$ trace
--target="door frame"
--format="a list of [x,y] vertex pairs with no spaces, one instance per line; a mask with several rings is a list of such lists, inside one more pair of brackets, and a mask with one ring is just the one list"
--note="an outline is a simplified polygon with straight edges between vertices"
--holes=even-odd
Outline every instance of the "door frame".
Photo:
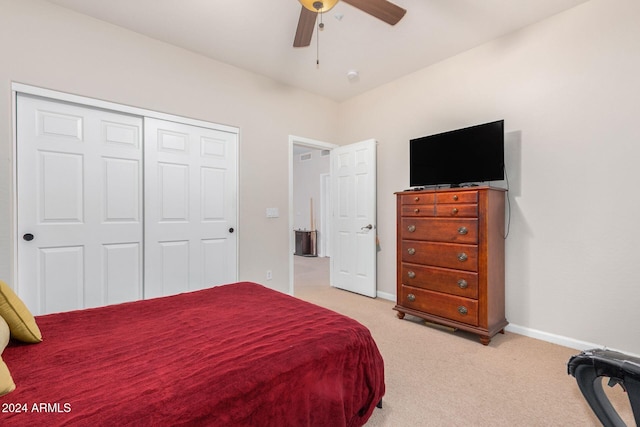
[[239,159],[240,129],[236,127],[180,116],[155,111],[68,93],[20,83],[11,82],[13,138],[12,147],[11,176],[13,181],[11,187],[12,195],[11,199],[13,204],[11,211],[11,252],[10,273],[9,282],[17,293],[20,285],[17,281],[18,269],[18,209],[17,202],[18,198],[17,189],[17,95],[19,93],[42,97],[62,102],[66,102],[123,113],[175,122],[237,134],[237,143],[235,148],[236,166],[236,205],[235,209],[236,215],[235,222],[237,226],[236,262],[235,273],[237,279],[239,275],[239,261],[241,229],[239,225],[239,175],[240,163]]
[[331,240],[326,238],[327,235],[331,236],[331,202],[330,198],[331,190],[331,173],[324,173],[320,175],[320,197],[321,201],[320,224],[320,229],[324,231],[318,238],[318,256],[325,257],[331,257]]
[[321,150],[331,150],[339,146],[336,144],[330,143],[303,137],[289,135],[288,142],[289,163],[288,190],[288,206],[289,228],[289,279],[289,295],[294,295],[294,259],[295,245],[294,218],[293,195],[293,179],[294,145],[298,145]]

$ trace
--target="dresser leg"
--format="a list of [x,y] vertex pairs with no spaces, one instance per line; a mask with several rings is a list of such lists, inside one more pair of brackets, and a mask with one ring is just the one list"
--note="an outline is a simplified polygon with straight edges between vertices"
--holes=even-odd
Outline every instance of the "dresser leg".
[[484,345],[486,346],[490,344],[491,338],[487,336],[480,336],[480,342]]
[[403,312],[398,311],[397,314],[396,314],[399,319],[404,319],[405,315],[405,313]]

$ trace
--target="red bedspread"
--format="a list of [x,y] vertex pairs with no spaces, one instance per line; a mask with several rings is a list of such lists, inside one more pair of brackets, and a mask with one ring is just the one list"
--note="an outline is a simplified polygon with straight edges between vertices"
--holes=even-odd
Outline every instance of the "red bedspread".
[[339,314],[252,283],[238,283],[174,296],[85,310],[36,317],[44,342],[30,345],[12,344],[2,353],[18,389],[0,399],[0,426],[66,425],[153,426],[171,425],[244,426],[363,426],[384,393],[383,361],[369,331],[359,323]]

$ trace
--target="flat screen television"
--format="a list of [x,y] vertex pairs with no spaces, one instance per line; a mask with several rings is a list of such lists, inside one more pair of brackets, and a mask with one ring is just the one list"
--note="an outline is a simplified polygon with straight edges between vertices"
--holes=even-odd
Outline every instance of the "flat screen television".
[[492,122],[413,139],[410,140],[410,187],[418,187],[444,185],[448,184],[453,187],[480,182],[504,179],[504,120]]

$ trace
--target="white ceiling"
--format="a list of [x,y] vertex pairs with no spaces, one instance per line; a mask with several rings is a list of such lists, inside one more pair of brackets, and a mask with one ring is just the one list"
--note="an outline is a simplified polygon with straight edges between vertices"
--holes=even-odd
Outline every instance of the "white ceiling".
[[[408,11],[397,25],[391,26],[343,2],[339,3],[323,17],[325,27],[319,38],[319,66],[316,65],[318,33],[317,28],[308,48],[292,48],[301,5],[295,0],[52,0],[47,1],[209,57],[339,101],[344,100],[459,53],[580,4],[588,0],[392,0]],[[354,81],[347,80],[347,73],[352,70],[359,71],[359,78]],[[335,15],[343,15],[339,21]]]

